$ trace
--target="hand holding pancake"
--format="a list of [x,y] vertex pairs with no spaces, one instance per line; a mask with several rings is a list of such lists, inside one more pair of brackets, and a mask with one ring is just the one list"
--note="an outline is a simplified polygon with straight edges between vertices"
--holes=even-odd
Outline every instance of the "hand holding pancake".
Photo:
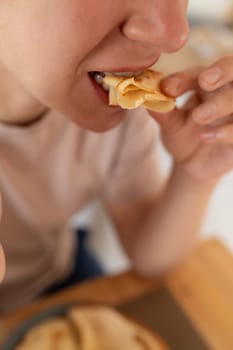
[[181,109],[176,108],[172,112],[165,114],[150,112],[153,118],[157,120],[160,125],[163,139],[168,151],[174,156],[175,162],[181,164],[192,177],[199,181],[217,180],[227,172],[233,168],[233,56],[223,58],[207,68],[196,67],[188,70],[170,75],[161,82],[161,88],[168,96],[177,97],[192,90],[193,94],[186,105]]

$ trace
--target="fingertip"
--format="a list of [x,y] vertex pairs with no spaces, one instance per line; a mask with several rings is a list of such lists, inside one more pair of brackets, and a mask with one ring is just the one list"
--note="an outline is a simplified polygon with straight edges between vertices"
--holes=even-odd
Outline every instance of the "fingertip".
[[214,66],[210,68],[206,70],[205,70],[199,75],[198,80],[199,84],[201,88],[207,91],[211,91],[214,90],[219,83],[222,77],[222,69],[221,71],[220,67]]
[[169,96],[170,97],[178,97],[180,93],[182,84],[180,78],[176,76],[171,76],[167,77],[161,81],[161,88],[165,94]]
[[214,90],[215,89],[214,86],[209,84],[200,76],[199,78],[198,76],[198,85],[200,89],[206,92],[210,92]]

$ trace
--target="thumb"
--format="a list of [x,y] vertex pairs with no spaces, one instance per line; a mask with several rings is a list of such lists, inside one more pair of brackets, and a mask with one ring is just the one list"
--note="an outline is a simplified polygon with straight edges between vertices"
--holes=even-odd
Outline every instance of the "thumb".
[[181,128],[183,128],[186,119],[185,117],[185,113],[184,111],[177,108],[175,108],[175,109],[168,113],[159,113],[148,110],[148,112],[152,118],[156,120],[156,121],[160,126],[161,130],[165,133],[171,134],[179,132]]

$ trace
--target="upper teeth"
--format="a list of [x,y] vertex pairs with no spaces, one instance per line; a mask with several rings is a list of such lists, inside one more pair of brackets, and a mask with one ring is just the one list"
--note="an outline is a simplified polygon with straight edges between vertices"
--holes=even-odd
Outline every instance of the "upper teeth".
[[104,72],[105,75],[110,75],[121,76],[130,77],[139,75],[141,72],[114,72],[112,73],[108,72]]
[[107,75],[123,76],[128,77],[136,76],[142,72],[116,72],[112,73],[108,72],[95,72],[94,74],[94,78],[96,82],[102,86],[104,90],[108,91],[109,89],[108,85],[106,85],[103,81],[104,77]]
[[121,76],[123,76],[128,77],[133,75],[133,73],[131,72],[115,72],[111,73],[107,72],[104,74],[108,75]]
[[103,80],[103,79],[105,75],[104,73],[95,73],[94,76],[95,81],[100,85],[102,86],[104,90],[109,91],[109,86],[104,83]]
[[95,73],[94,77],[97,83],[102,84],[104,76],[100,73]]

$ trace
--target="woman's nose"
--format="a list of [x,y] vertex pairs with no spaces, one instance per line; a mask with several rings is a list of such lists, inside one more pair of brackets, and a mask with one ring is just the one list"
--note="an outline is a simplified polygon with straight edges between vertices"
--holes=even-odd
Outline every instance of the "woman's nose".
[[170,11],[158,12],[157,14],[155,10],[150,14],[135,14],[130,17],[125,23],[122,28],[123,34],[130,40],[139,42],[147,46],[153,47],[158,49],[161,53],[166,52],[172,52],[176,51],[182,47],[186,42],[188,38],[189,32],[189,28],[184,10],[180,13]]

